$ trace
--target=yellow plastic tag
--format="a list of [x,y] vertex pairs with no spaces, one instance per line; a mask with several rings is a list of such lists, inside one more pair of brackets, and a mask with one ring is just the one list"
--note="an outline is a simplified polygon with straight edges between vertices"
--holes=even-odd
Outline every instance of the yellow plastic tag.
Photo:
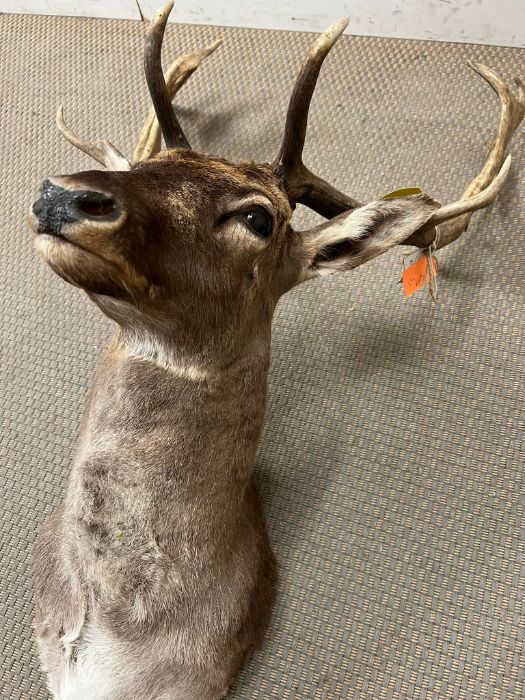
[[403,188],[389,193],[380,198],[384,200],[404,197],[412,195],[421,194],[422,190],[418,187],[411,187],[407,188]]

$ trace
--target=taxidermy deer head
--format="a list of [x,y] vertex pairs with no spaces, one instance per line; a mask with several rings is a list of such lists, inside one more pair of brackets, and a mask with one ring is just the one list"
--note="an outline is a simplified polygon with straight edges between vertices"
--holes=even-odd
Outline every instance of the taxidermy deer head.
[[[516,96],[487,66],[471,66],[496,90],[501,102],[500,123],[484,167],[457,202],[442,206],[426,194],[373,201],[363,206],[308,170],[302,161],[309,105],[323,61],[348,24],[339,20],[315,41],[301,69],[291,96],[280,150],[271,164],[235,163],[191,150],[170,100],[203,59],[216,49],[220,42],[176,61],[164,77],[161,65],[161,45],[171,2],[159,11],[150,28],[145,45],[145,73],[154,108],[146,120],[132,164],[109,142],[87,143],[65,127],[61,108],[56,118],[63,136],[107,168],[47,179],[30,215],[38,252],[63,279],[82,288],[120,328],[105,353],[86,410],[65,501],[40,531],[35,556],[36,631],[42,663],[55,699],[216,700],[224,695],[246,651],[259,637],[273,597],[274,565],[257,502],[251,469],[264,417],[272,315],[280,297],[297,284],[318,276],[352,269],[403,243],[424,247],[435,241],[439,225],[439,248],[450,243],[465,230],[472,212],[491,203],[504,184],[511,160],[503,154],[525,111],[525,88],[519,80]],[[290,224],[295,204],[303,203],[329,220],[308,231],[295,231]],[[159,152],[161,131],[168,150]]]

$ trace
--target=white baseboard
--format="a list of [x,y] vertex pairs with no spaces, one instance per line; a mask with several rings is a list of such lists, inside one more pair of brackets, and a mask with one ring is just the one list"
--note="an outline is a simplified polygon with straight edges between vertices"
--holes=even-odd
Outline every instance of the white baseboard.
[[[347,33],[359,35],[417,39],[525,47],[525,0],[250,0],[177,0],[171,17],[174,22],[288,30],[321,31],[341,16],[350,16],[351,20]],[[163,0],[0,0],[0,12],[11,12],[139,19],[141,11],[145,17],[151,17]]]
[[[140,14],[136,0],[0,0],[0,12],[7,13],[35,14],[48,15],[94,17],[124,19],[140,19]],[[162,0],[158,0],[160,5]]]

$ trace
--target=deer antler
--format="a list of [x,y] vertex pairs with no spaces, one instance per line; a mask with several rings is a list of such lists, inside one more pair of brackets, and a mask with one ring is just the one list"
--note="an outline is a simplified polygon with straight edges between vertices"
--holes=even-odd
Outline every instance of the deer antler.
[[331,218],[345,211],[359,207],[360,203],[337,190],[331,185],[308,170],[302,161],[302,153],[305,141],[309,107],[323,61],[349,23],[348,18],[344,18],[335,23],[317,38],[303,64],[293,89],[288,108],[283,139],[279,152],[272,165],[273,169],[282,179],[286,190],[292,204],[302,203],[327,218]]
[[474,64],[469,61],[468,65],[488,82],[497,94],[501,103],[500,120],[484,166],[468,186],[458,201],[440,208],[423,228],[412,235],[404,244],[427,247],[436,237],[435,227],[439,224],[439,238],[437,242],[437,250],[453,242],[467,229],[472,213],[491,204],[503,186],[509,171],[511,159],[510,155],[504,160],[506,149],[515,131],[525,116],[525,83],[519,78],[514,78],[517,86],[516,95],[512,90],[494,71],[482,64]]
[[[175,60],[164,76],[170,100],[171,102],[175,95],[199,66],[203,60],[213,53],[222,43],[222,39],[218,39],[207,47],[187,54]],[[141,131],[137,145],[134,152],[133,161],[144,160],[153,156],[160,150],[160,145],[161,138],[160,127],[153,105],[149,111]]]
[[[293,89],[288,108],[283,139],[279,152],[272,165],[274,170],[281,178],[292,205],[302,203],[327,218],[332,218],[341,213],[361,206],[358,201],[339,191],[307,168],[301,159],[305,141],[309,108],[317,80],[324,60],[347,26],[349,19],[343,18],[318,37],[303,64]],[[510,157],[504,161],[505,151],[514,132],[523,119],[525,108],[525,85],[516,77],[518,88],[516,96],[500,77],[486,66],[469,62],[469,66],[481,75],[497,93],[501,101],[501,113],[499,126],[484,167],[464,192],[459,201],[440,208],[426,225],[407,240],[406,244],[427,247],[436,237],[436,226],[440,224],[438,249],[456,240],[466,229],[472,213],[491,204],[502,188],[510,169]],[[189,54],[173,64],[164,79],[161,66],[161,46],[167,18],[173,6],[171,1],[157,13],[151,25],[145,48],[145,72],[155,110],[168,147],[190,147],[170,104],[174,95],[203,60],[219,46],[220,40],[201,51]],[[150,157],[161,146],[157,123],[151,111],[144,126],[135,154],[135,160]]]
[[161,52],[164,33],[167,20],[174,3],[170,0],[166,5],[159,9],[151,23],[146,39],[144,51],[144,68],[146,80],[155,111],[167,148],[190,148],[190,145],[182,129],[174,111],[162,69]]
[[56,120],[56,125],[67,141],[90,156],[95,160],[110,170],[122,171],[129,170],[130,164],[117,148],[108,141],[104,140],[96,142],[88,142],[78,136],[70,129],[66,125],[64,121],[63,107],[61,106],[57,109]]
[[[359,202],[341,192],[308,170],[302,161],[309,107],[323,61],[348,24],[346,17],[333,25],[316,40],[303,64],[292,93],[289,103],[283,140],[277,157],[271,167],[280,176],[292,204],[302,203],[327,218],[332,218],[348,210],[361,206]],[[464,192],[459,201],[440,208],[426,225],[403,243],[425,248],[436,239],[436,225],[440,224],[438,248],[444,247],[458,238],[467,227],[473,212],[492,203],[503,186],[510,168],[510,157],[504,162],[505,151],[514,132],[522,120],[525,112],[525,87],[523,81],[515,77],[518,88],[516,96],[499,76],[486,66],[469,62],[469,66],[484,78],[498,94],[501,102],[501,112],[499,126],[484,167]]]

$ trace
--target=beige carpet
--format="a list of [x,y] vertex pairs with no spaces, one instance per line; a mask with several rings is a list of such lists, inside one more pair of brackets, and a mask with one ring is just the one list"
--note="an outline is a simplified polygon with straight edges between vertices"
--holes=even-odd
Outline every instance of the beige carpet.
[[[400,287],[401,249],[353,273],[300,287],[282,301],[276,318],[267,425],[257,459],[258,480],[281,575],[276,611],[263,648],[245,665],[231,699],[520,699],[525,697],[525,591],[524,374],[525,269],[524,260],[525,128],[513,143],[514,163],[508,186],[492,212],[478,214],[462,240],[441,254],[440,303],[434,308],[425,292],[405,302]],[[0,289],[1,302],[0,453],[3,505],[1,698],[45,698],[31,636],[30,564],[36,528],[62,497],[84,397],[111,326],[80,292],[63,283],[35,257],[23,218],[37,186],[46,175],[92,168],[91,162],[60,139],[52,122],[57,105],[63,102],[69,123],[87,136],[108,138],[129,154],[147,102],[141,70],[142,24],[129,22],[2,16],[0,46],[2,79]],[[311,167],[362,201],[406,185],[419,185],[444,201],[458,195],[481,162],[498,115],[497,99],[464,62],[469,57],[483,60],[510,79],[518,71],[525,75],[523,50],[364,38],[344,38],[327,61],[312,111],[305,158]],[[270,159],[278,146],[287,96],[310,37],[298,34],[183,26],[168,30],[169,55],[224,35],[225,45],[196,74],[178,98],[182,119],[194,146],[232,158]],[[314,219],[299,211],[298,226]]]

